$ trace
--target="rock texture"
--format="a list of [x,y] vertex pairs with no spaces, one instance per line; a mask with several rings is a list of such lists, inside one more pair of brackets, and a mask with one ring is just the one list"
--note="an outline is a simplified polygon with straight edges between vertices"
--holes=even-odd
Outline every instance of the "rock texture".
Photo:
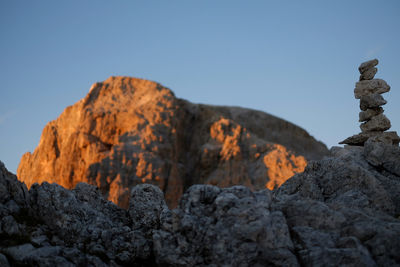
[[354,90],[355,99],[360,99],[360,109],[362,110],[359,114],[359,122],[365,122],[360,125],[362,131],[360,134],[354,135],[340,142],[340,144],[345,144],[358,146],[362,146],[370,138],[378,142],[385,142],[383,143],[398,145],[400,141],[400,138],[396,132],[384,132],[392,127],[390,121],[386,116],[381,113],[385,112],[381,106],[386,104],[388,102],[380,95],[390,91],[390,87],[384,80],[378,79],[373,79],[378,69],[374,67],[378,64],[378,59],[374,59],[361,64],[359,68],[360,74],[360,81],[356,83],[356,86]]
[[311,163],[302,174],[296,175],[275,192],[274,208],[282,211],[287,220],[288,226],[291,231],[296,253],[303,265],[322,266],[400,266],[400,257],[397,252],[400,247],[400,179],[399,173],[400,159],[400,147],[368,140],[363,147],[333,148],[335,157]]
[[272,192],[268,189],[255,192],[244,186],[222,188],[211,185],[193,185],[183,195],[177,208],[169,209],[159,188],[153,185],[145,184],[132,187],[129,208],[123,209],[104,199],[100,191],[92,185],[80,183],[71,191],[56,184],[43,183],[33,185],[30,190],[0,163],[0,263],[4,266],[228,266],[400,266],[400,148],[370,139],[361,147],[332,148],[333,157],[311,162],[303,173],[297,174]]
[[112,77],[103,82],[94,84],[86,97],[67,109],[55,120],[49,123],[44,129],[38,146],[33,153],[27,153],[22,157],[17,173],[18,178],[30,188],[34,183],[51,182],[72,190],[81,181],[97,186],[106,198],[123,207],[128,208],[130,189],[137,184],[148,183],[158,185],[164,194],[169,205],[176,206],[181,195],[192,184],[203,183],[226,187],[239,184],[248,186],[252,190],[267,188],[274,189],[296,173],[303,171],[308,160],[321,158],[329,152],[322,143],[318,142],[302,129],[286,121],[258,111],[234,107],[219,107],[193,104],[175,97],[172,91],[155,82],[127,77]]

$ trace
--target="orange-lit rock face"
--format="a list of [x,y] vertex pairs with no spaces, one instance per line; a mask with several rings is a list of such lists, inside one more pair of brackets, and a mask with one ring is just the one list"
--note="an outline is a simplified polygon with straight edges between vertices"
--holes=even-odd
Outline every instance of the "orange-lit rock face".
[[306,164],[305,158],[318,159],[327,153],[326,147],[311,137],[302,129],[288,122],[258,111],[232,107],[217,107],[193,104],[175,97],[172,91],[155,82],[127,77],[112,77],[103,82],[94,84],[86,97],[72,106],[66,108],[59,118],[51,122],[44,128],[40,142],[34,153],[27,153],[22,157],[17,173],[20,180],[25,182],[29,187],[36,182],[54,182],[68,188],[73,188],[79,181],[97,185],[108,199],[123,207],[128,205],[130,188],[139,183],[149,183],[158,185],[163,191],[170,206],[175,206],[183,191],[189,186],[196,183],[207,183],[225,186],[240,184],[246,185],[254,189],[271,188],[278,186],[295,173],[303,170]]
[[271,190],[272,190],[281,185],[288,179],[297,173],[303,172],[307,164],[306,159],[302,156],[296,156],[288,152],[284,146],[278,145],[274,145],[272,150],[265,155],[263,159],[265,165],[267,169],[269,180],[266,184],[266,187]]

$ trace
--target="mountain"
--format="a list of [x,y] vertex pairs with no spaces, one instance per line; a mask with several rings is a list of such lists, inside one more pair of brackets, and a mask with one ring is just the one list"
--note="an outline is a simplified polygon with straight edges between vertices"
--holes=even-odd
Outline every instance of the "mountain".
[[276,188],[295,174],[303,171],[308,161],[320,159],[329,153],[325,145],[317,141],[304,130],[286,121],[263,112],[237,107],[229,107],[194,104],[176,97],[172,91],[161,85],[151,81],[127,77],[111,77],[105,81],[94,84],[85,98],[66,108],[58,118],[45,126],[39,144],[33,153],[25,153],[21,159],[17,172],[18,179],[30,187],[35,183],[50,182],[71,189],[81,182],[85,182],[97,186],[106,198],[127,209],[131,187],[139,184],[148,183],[159,186],[163,192],[169,206],[174,207],[185,190],[194,184],[208,184],[224,187],[235,185],[244,185],[253,190]]
[[368,140],[363,146],[332,149],[332,157],[310,163],[303,173],[297,174],[273,191],[266,189],[254,192],[243,186],[221,188],[210,185],[194,185],[188,188],[182,197],[177,208],[169,209],[165,202],[163,193],[157,186],[146,184],[137,185],[131,189],[128,209],[123,209],[104,199],[97,187],[81,182],[71,191],[56,184],[45,183],[32,185],[30,190],[0,163],[0,266],[324,266],[400,266],[400,147]]

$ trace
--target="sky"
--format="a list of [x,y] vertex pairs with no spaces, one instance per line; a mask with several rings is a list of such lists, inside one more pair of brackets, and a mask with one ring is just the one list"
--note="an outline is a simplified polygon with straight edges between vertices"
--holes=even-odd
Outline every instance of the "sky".
[[379,59],[377,78],[385,79],[392,88],[384,97],[389,101],[384,107],[386,116],[393,122],[391,130],[400,131],[400,0],[374,1],[259,1],[213,0],[191,1],[186,0],[156,1],[88,1],[40,1],[0,0],[0,158],[9,170],[15,173],[21,157],[25,152],[33,152],[39,142],[42,130],[48,122],[57,118],[67,106],[72,105],[87,94],[92,84],[116,75],[124,75],[156,81],[173,90],[176,96],[197,103],[220,105],[239,106],[260,110],[287,120],[307,130],[310,134],[330,147],[338,145],[339,141],[360,132],[358,119],[359,101],[354,98],[354,86],[359,77],[358,67],[361,62],[375,58]]

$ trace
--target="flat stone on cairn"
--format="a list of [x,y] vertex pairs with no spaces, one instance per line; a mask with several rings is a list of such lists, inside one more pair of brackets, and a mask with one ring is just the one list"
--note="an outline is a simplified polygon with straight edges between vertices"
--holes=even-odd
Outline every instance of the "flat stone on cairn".
[[374,77],[377,72],[377,68],[375,66],[379,64],[377,58],[363,63],[359,66],[360,76],[360,81],[355,84],[354,95],[356,99],[360,99],[360,109],[362,110],[359,114],[359,121],[363,122],[360,126],[362,132],[352,136],[339,143],[340,144],[344,144],[356,146],[363,146],[366,141],[370,139],[375,142],[380,142],[393,145],[399,145],[400,138],[395,131],[386,132],[391,126],[390,120],[383,114],[384,110],[381,106],[386,104],[388,102],[380,95],[390,91],[390,87],[383,79],[374,79]]
[[383,132],[384,131],[388,130],[391,126],[391,124],[388,118],[383,114],[378,114],[380,115],[374,116],[368,121],[360,125],[362,132],[381,131]]
[[379,108],[371,108],[364,110],[366,111],[361,111],[359,114],[359,122],[369,121],[371,118],[384,112],[383,108],[381,107],[377,107]]
[[370,95],[366,95],[361,97],[360,102],[360,108],[363,112],[364,111],[370,108],[378,108],[381,106],[386,104],[388,102],[379,94],[372,94]]

